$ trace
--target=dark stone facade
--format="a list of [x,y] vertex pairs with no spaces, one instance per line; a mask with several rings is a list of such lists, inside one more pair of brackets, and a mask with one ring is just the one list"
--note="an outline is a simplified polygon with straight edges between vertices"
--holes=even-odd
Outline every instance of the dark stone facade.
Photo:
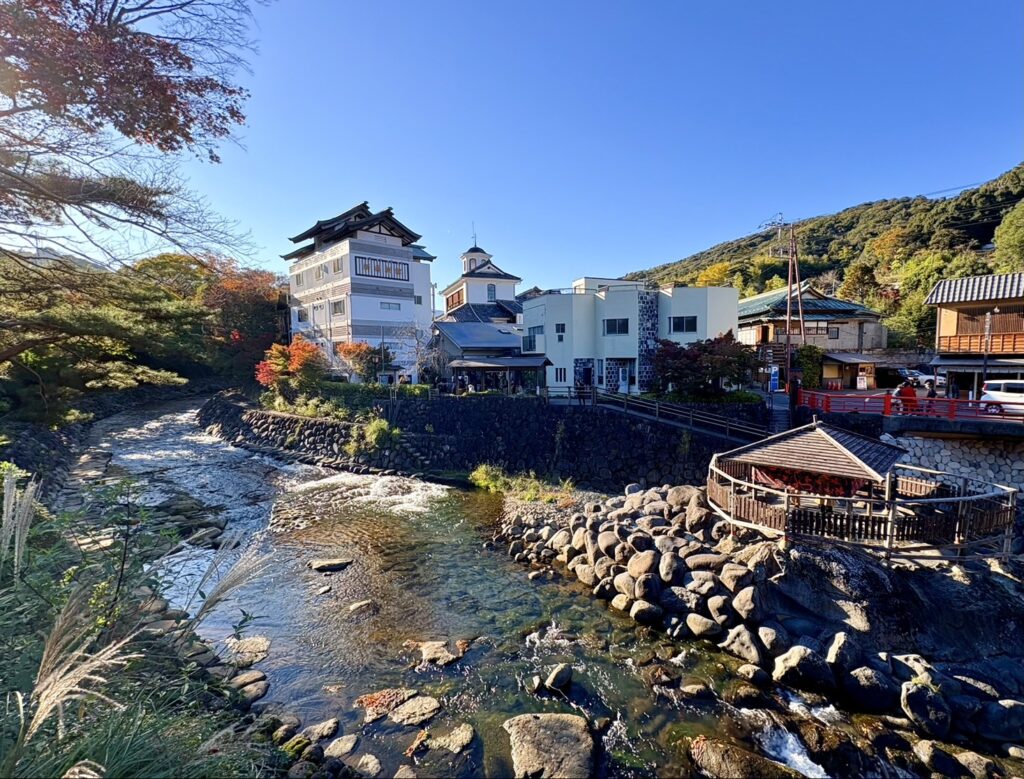
[[659,292],[655,290],[640,290],[638,294],[638,322],[637,335],[638,339],[637,382],[638,390],[642,393],[648,392],[653,388],[654,378],[653,356],[657,348],[659,328],[658,313]]
[[[711,454],[734,445],[714,437],[627,416],[609,409],[547,404],[538,399],[490,397],[444,397],[431,401],[402,401],[391,416],[402,432],[398,445],[371,457],[360,458],[358,465],[410,473],[469,471],[483,462],[500,466],[511,472],[533,472],[552,479],[571,478],[580,486],[613,491],[632,481],[647,485],[704,483]],[[343,468],[354,465],[344,454],[344,445],[351,435],[352,423],[303,418],[259,410],[238,397],[218,396],[207,403],[200,412],[200,423],[234,443],[276,448],[295,454],[305,454],[322,463]]]
[[[574,358],[574,385],[580,385],[589,386],[596,383],[595,360],[592,358]],[[588,378],[588,368],[589,370],[589,381]]]

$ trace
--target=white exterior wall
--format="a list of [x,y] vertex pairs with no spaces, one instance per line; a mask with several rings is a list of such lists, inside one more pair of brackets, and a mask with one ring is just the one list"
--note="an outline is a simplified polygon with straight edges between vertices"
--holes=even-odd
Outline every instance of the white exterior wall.
[[489,281],[481,277],[481,279],[466,279],[468,303],[488,303],[487,288],[489,284],[494,284],[496,293],[495,300],[514,300],[516,284],[509,280],[494,279]]
[[[356,235],[293,262],[289,269],[292,335],[301,334],[324,350],[332,366],[341,367],[334,350],[335,344],[362,341],[379,348],[382,341],[395,345],[395,363],[410,369],[405,373],[414,381],[418,380],[414,366],[417,343],[425,344],[430,332],[431,312],[430,264],[412,259],[410,249],[403,247],[400,238],[359,231]],[[356,275],[352,257],[356,255],[405,263],[409,270],[409,281]],[[344,314],[331,314],[331,302],[344,300]],[[309,321],[299,322],[299,309],[306,309]],[[317,266],[326,266],[323,278],[316,279]],[[399,310],[381,308],[381,302],[399,305]],[[358,290],[369,286],[379,287],[382,291],[366,292]],[[297,273],[302,275],[302,285],[295,284]],[[379,331],[382,326],[384,330],[383,339]]]
[[[574,385],[574,369],[576,359],[592,359],[597,377],[598,361],[619,358],[638,360],[639,299],[637,283],[587,277],[573,282],[574,294],[546,294],[524,301],[523,326],[526,333],[531,327],[544,326],[544,336],[537,336],[537,347],[553,364],[546,369],[546,382],[549,387],[569,387]],[[716,337],[730,330],[736,333],[738,294],[734,288],[680,288],[661,289],[658,299],[659,337],[684,343]],[[670,316],[697,316],[697,333],[673,334],[668,333]],[[628,335],[604,335],[603,319],[629,319]],[[567,324],[564,340],[559,344],[555,326],[558,322]],[[557,380],[559,368],[565,369],[564,380]]]

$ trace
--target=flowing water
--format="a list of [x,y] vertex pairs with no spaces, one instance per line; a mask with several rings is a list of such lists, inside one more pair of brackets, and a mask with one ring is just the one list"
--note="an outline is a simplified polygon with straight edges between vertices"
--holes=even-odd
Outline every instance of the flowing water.
[[[258,617],[246,632],[271,638],[270,654],[258,664],[272,685],[263,703],[297,713],[306,725],[337,716],[343,733],[360,735],[354,758],[369,752],[380,759],[385,777],[410,760],[402,755],[419,731],[382,720],[364,726],[355,698],[387,687],[411,687],[437,698],[444,708],[427,727],[439,735],[468,721],[477,734],[471,746],[457,757],[438,749],[428,752],[419,775],[510,776],[507,736],[500,727],[508,717],[531,711],[576,712],[592,720],[608,718],[600,752],[600,774],[619,776],[676,776],[690,772],[680,740],[697,735],[740,739],[812,776],[820,771],[782,731],[723,703],[683,700],[677,691],[647,685],[643,670],[655,658],[682,675],[683,684],[701,682],[722,690],[736,661],[687,642],[678,643],[637,627],[576,584],[527,580],[527,570],[486,547],[501,508],[500,497],[394,477],[335,475],[313,467],[287,465],[232,447],[196,428],[197,400],[116,416],[94,426],[94,444],[113,452],[112,466],[141,480],[146,502],[155,503],[181,490],[222,509],[233,529],[273,555],[269,570],[219,607],[202,629],[207,639],[223,641],[244,609]],[[167,572],[172,599],[183,605],[213,552],[188,548],[173,559]],[[570,695],[538,697],[525,691],[525,681],[560,661],[572,664],[575,673]],[[404,646],[407,641],[471,641],[465,656],[448,666],[421,666],[419,653]],[[350,557],[356,562],[329,577],[307,569],[306,562],[316,557]],[[300,527],[277,531],[269,522],[275,506],[301,518]],[[374,605],[351,613],[349,605],[366,599]]]

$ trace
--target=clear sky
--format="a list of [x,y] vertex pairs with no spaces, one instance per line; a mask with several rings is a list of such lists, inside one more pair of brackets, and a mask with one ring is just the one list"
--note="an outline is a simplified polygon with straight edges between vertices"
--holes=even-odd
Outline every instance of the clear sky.
[[458,255],[470,246],[474,221],[480,245],[529,286],[564,287],[581,274],[615,276],[669,261],[752,231],[778,211],[797,219],[876,199],[934,192],[990,179],[1024,160],[1024,4],[1019,0],[831,0],[611,2],[563,0],[503,2],[284,0],[257,10],[259,51],[244,82],[252,91],[241,147],[225,147],[221,166],[191,163],[185,168],[192,184],[218,211],[252,232],[261,265],[283,272],[289,237],[366,199],[375,210],[389,206],[437,257],[432,276],[442,287],[458,274]]

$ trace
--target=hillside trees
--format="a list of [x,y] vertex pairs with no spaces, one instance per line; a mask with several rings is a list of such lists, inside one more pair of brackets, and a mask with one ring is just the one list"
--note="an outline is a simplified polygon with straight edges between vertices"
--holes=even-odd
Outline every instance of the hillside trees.
[[1024,271],[1024,201],[1020,201],[1003,219],[994,234],[997,264],[1000,272],[1007,272]]

